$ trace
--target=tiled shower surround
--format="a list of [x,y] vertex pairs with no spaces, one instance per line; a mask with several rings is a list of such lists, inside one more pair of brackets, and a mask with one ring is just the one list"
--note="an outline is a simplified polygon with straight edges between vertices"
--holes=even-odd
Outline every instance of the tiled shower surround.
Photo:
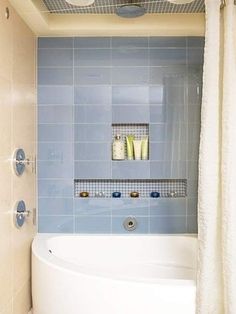
[[[132,233],[197,233],[197,164],[199,140],[203,53],[204,39],[200,37],[147,37],[77,38],[39,38],[38,47],[38,141],[39,232],[117,233],[125,233],[123,222],[126,216],[134,215],[138,222],[138,228]],[[133,179],[187,179],[187,197],[150,199],[146,198],[135,199],[127,198],[118,199],[106,198],[84,198],[74,197],[74,183],[75,179]],[[112,125],[148,124],[150,140],[150,153],[148,161],[111,161]]]

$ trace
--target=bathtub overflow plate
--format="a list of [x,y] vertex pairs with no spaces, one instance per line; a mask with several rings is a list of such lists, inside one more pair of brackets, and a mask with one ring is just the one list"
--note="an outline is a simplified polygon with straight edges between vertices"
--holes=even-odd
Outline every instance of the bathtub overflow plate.
[[137,223],[138,225],[136,218],[134,217],[128,217],[124,220],[123,225],[125,229],[125,230],[130,231],[134,231],[137,227]]

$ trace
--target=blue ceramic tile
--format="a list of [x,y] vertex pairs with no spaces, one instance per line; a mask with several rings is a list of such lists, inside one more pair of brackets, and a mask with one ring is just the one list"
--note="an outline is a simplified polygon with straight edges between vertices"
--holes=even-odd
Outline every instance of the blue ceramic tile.
[[165,91],[164,88],[166,88],[162,85],[159,85],[155,86],[151,86],[149,89],[149,100],[150,104],[161,104],[165,103],[164,95]]
[[[168,105],[170,104],[166,105],[166,121],[167,123],[176,125],[177,124],[187,123],[187,121],[188,107],[183,105]],[[187,125],[183,126],[186,127],[186,126]]]
[[187,231],[188,233],[192,233],[196,234],[198,231],[198,225],[197,216],[187,216]]
[[[149,127],[149,133],[150,141],[161,142],[165,142],[166,140],[166,125],[163,123],[160,123],[156,124],[150,124]],[[151,111],[152,113],[152,109],[151,107]],[[151,116],[152,118],[152,115]]]
[[187,124],[181,123],[173,123],[174,119],[172,119],[171,118],[170,123],[166,124],[166,141],[182,142],[186,142],[187,140],[187,134],[186,130],[187,128]]
[[73,160],[73,143],[41,143],[41,141],[38,145],[38,160],[42,160],[62,162],[64,161]]
[[57,179],[52,180],[46,179],[45,180],[39,179],[38,182],[38,193],[39,197],[72,197],[73,195],[73,181],[71,180],[61,180]]
[[112,40],[112,48],[147,48],[148,46],[148,37],[113,37]]
[[112,89],[112,103],[115,104],[124,104],[122,105],[129,104],[148,104],[149,100],[149,91],[148,87],[142,86],[114,86]]
[[73,81],[73,69],[71,68],[67,68],[63,67],[65,68],[39,68],[38,71],[38,84],[41,85],[72,85]]
[[202,65],[204,61],[204,54],[203,49],[195,48],[189,48],[188,51],[188,64],[193,65]]
[[76,106],[75,107],[75,118],[74,122],[77,123],[111,123],[112,112],[111,111],[111,106],[107,105],[95,105],[97,106],[91,105],[78,105]]
[[47,105],[45,104],[54,105],[69,105],[73,104],[74,98],[73,100],[74,95],[73,88],[72,86],[38,86],[38,105]]
[[111,83],[111,68],[107,67],[78,67],[74,69],[75,77],[75,84],[80,85],[107,85]]
[[172,36],[174,37],[150,37],[149,40],[149,47],[152,48],[154,47],[159,48],[186,48],[186,37],[176,37]]
[[111,142],[111,136],[112,138],[111,131],[111,125],[107,124],[76,124],[75,127],[75,141],[78,142]]
[[120,48],[118,49],[113,49],[112,52],[112,65],[115,66],[148,66],[148,49],[132,49],[124,48]]
[[195,198],[187,198],[187,215],[197,216],[198,210],[198,200],[195,196]]
[[155,161],[153,160],[160,161],[164,161],[166,156],[165,151],[165,147],[167,143],[151,142],[149,145],[149,152],[150,160]]
[[73,38],[71,37],[42,37],[38,38],[38,48],[73,48]]
[[69,142],[73,141],[73,126],[69,124],[65,125],[49,125],[51,124],[45,125],[42,124],[38,126],[38,141],[41,142]]
[[149,218],[147,217],[136,217],[137,223],[137,228],[131,232],[126,230],[125,229],[123,225],[124,220],[128,217],[126,216],[120,217],[116,217],[116,216],[112,218],[112,233],[132,235],[137,234],[143,234],[148,233],[149,225]]
[[78,216],[74,219],[76,219],[76,227],[75,231],[78,233],[100,234],[104,234],[111,233],[111,217],[107,216]]
[[165,163],[161,161],[151,161],[150,168],[150,178],[155,179],[167,179],[169,178],[168,175],[165,170]]
[[124,84],[130,85],[128,84],[135,85],[147,85],[149,82],[149,68],[147,67],[113,67],[112,70],[112,83],[118,85],[126,85]]
[[188,65],[188,71],[187,75],[188,81],[188,85],[195,85],[201,87],[202,87],[203,75],[203,65],[193,64],[195,65]]
[[168,217],[162,216],[151,216],[150,219],[150,232],[153,233],[173,234],[178,233],[185,233],[187,232],[186,227],[186,217],[184,216],[166,216]]
[[39,68],[38,71],[38,84],[41,85],[72,85],[73,83],[73,68]]
[[54,178],[64,179],[73,178],[73,161],[70,161],[66,160],[64,161],[39,161],[38,164],[38,178],[51,178],[56,179]]
[[185,85],[180,85],[182,84],[176,85],[168,84],[168,82],[164,82],[166,83],[164,88],[165,92],[165,103],[169,105],[177,105],[177,106],[186,104],[185,103],[186,95],[186,89]]
[[193,179],[193,178],[197,178],[198,176],[198,160],[192,160],[188,161],[188,171],[187,169],[188,173],[187,174],[188,178]]
[[193,105],[198,106],[200,107],[202,102],[202,83],[197,83],[195,84],[189,84],[188,87],[188,93],[187,102],[189,105]]
[[94,86],[90,85],[92,86],[76,86],[75,89],[75,104],[104,104],[106,105],[111,103],[111,87],[109,86]]
[[174,160],[177,161],[186,160],[187,158],[187,147],[186,143],[182,142],[167,142],[161,143],[157,142],[151,142],[150,145],[150,159],[153,161],[170,161]]
[[166,122],[166,105],[162,104],[156,104],[158,105],[154,105],[150,106],[150,122],[153,123],[159,123]]
[[38,66],[41,67],[72,67],[73,65],[73,50],[71,49],[39,49],[38,52]]
[[180,215],[182,216],[186,215],[186,198],[160,198],[156,199],[151,199],[150,202],[150,215],[153,216],[176,216]]
[[86,161],[86,160],[109,161],[111,160],[111,143],[76,143],[75,146],[75,160]]
[[187,37],[187,46],[190,47],[195,47],[202,48],[203,50],[205,43],[205,37],[199,37],[195,36],[197,37]]
[[196,198],[198,193],[198,182],[197,177],[192,177],[194,178],[189,178],[187,186],[187,193],[188,197],[192,198]]
[[113,161],[112,164],[112,178],[115,179],[148,179],[150,176],[150,163],[147,161]]
[[150,61],[150,65],[153,66],[161,66],[180,65],[186,65],[186,50],[184,49],[151,49],[149,53]]
[[73,215],[73,199],[71,198],[39,198],[39,214],[40,216],[49,215]]
[[188,148],[187,155],[187,160],[197,161],[199,158],[199,141],[196,141],[192,142],[188,142],[187,145],[187,150]]
[[128,216],[132,215],[136,217],[137,216],[148,216],[149,214],[149,200],[147,199],[127,199],[123,198],[117,199],[119,198],[113,198],[112,201],[112,215],[115,216]]
[[151,141],[160,142],[158,141],[167,142],[186,142],[187,140],[187,125],[182,123],[173,123],[163,124],[159,123],[161,124],[150,124],[149,128],[150,140]]
[[[188,141],[196,146],[197,152],[198,152],[200,137],[200,131],[201,127],[200,123],[198,124],[193,123],[189,123],[187,131],[188,135]],[[196,155],[195,156],[196,158]]]
[[73,216],[39,216],[38,219],[38,231],[41,233],[72,233],[73,231]]
[[75,162],[75,178],[80,179],[107,179],[111,177],[111,166],[109,162],[105,161],[78,161],[80,162]]
[[185,161],[167,161],[163,162],[159,161],[154,161],[150,163],[150,177],[153,179],[181,179],[186,178],[187,174],[187,169],[186,171],[187,166]]
[[111,42],[111,38],[109,37],[75,37],[74,42],[74,47],[77,48],[110,48]]
[[117,105],[112,107],[112,122],[115,123],[142,123],[149,123],[149,109],[145,104],[144,106],[140,105],[134,106],[136,105]]
[[201,107],[196,105],[189,105],[188,108],[188,118],[189,124],[196,124],[200,125],[201,117]]
[[88,67],[95,66],[111,66],[111,50],[109,49],[99,49],[93,48],[95,49],[76,49],[74,52],[74,58],[75,66],[90,66]]
[[[75,199],[76,231],[83,233],[119,233],[132,234],[125,231],[123,227],[123,221],[127,215],[135,215],[138,219],[137,233],[148,233],[151,222],[151,233],[168,233],[197,232],[197,162],[198,158],[202,73],[203,50],[204,38],[200,37],[146,37],[86,38],[39,38],[39,84],[38,91],[39,117],[39,185],[39,213],[42,218],[39,226],[43,232],[73,232],[73,193],[73,178],[115,178],[120,179],[145,178],[188,178],[188,198],[161,199]],[[112,123],[151,123],[149,128],[151,161],[111,162]],[[72,69],[72,58],[73,40],[75,47],[75,63],[79,66]],[[72,219],[70,223],[63,220],[66,216]],[[41,179],[42,176],[47,178],[54,177],[63,179]],[[72,117],[72,106],[75,113]],[[150,211],[153,217],[149,220]]]
[[150,67],[150,83],[153,84],[157,85],[162,85],[166,84],[166,81],[172,82],[172,85],[178,85],[179,83],[183,84],[185,79],[187,75],[187,69],[188,69],[186,65],[172,65],[174,64],[167,66],[158,66]]
[[38,123],[60,124],[63,123],[72,123],[73,121],[73,107],[71,106],[53,106],[49,105],[51,106],[39,106],[38,111]]
[[101,198],[102,199],[96,198],[76,198],[74,202],[75,210],[75,214],[78,215],[88,215],[86,216],[93,215],[97,215],[110,216],[111,214],[111,199]]

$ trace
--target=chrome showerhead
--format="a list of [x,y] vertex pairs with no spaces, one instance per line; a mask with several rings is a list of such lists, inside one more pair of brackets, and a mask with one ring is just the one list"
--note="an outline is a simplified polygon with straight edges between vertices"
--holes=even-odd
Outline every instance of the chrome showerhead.
[[122,5],[116,9],[116,14],[121,17],[126,18],[134,18],[142,16],[146,13],[146,9],[142,6],[138,4],[132,3],[132,1],[129,1],[129,3]]

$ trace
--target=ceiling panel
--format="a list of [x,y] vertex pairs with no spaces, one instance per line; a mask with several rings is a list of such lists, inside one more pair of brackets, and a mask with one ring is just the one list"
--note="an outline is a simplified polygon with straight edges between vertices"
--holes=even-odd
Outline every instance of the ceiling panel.
[[[121,6],[120,5],[129,3],[131,1],[113,0],[95,0],[94,4],[86,7],[82,7],[74,6],[69,4],[64,0],[42,0],[46,6],[48,10],[51,14],[114,14],[117,7]],[[133,1],[132,3],[143,5],[146,9],[148,14],[155,13],[202,13],[205,11],[204,0],[195,0],[189,4],[181,5],[170,4],[167,0],[150,0],[148,1]]]

